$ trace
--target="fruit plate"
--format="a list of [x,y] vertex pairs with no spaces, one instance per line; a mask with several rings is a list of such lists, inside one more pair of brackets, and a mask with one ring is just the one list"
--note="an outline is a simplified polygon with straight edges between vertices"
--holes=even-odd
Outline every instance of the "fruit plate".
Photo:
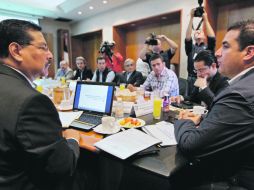
[[128,117],[126,118],[125,118],[117,120],[117,124],[121,127],[128,128],[137,128],[141,127],[145,125],[145,121],[141,119]]

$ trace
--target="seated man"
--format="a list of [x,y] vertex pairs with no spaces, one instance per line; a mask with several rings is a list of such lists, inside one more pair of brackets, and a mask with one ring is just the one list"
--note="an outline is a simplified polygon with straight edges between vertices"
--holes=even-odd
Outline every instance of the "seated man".
[[60,60],[60,68],[58,69],[56,74],[55,79],[63,77],[65,77],[65,79],[72,79],[73,77],[73,71],[69,66],[68,62],[66,60],[62,60],[61,62]]
[[[226,33],[222,43],[222,47],[217,50],[216,55],[219,66],[219,72],[229,78],[229,86],[223,90],[215,97],[210,111],[206,117],[200,122],[200,117],[191,115],[190,113],[180,112],[179,116],[180,120],[176,121],[174,128],[175,136],[178,144],[177,147],[188,161],[186,170],[181,172],[179,171],[172,176],[171,181],[174,189],[232,189],[238,190],[247,189],[249,190],[254,189],[254,110],[254,49],[254,20],[249,20],[236,23],[231,26]],[[220,182],[225,182],[222,188]]]
[[128,84],[132,84],[132,85],[137,87],[141,85],[143,82],[143,77],[141,72],[137,71],[136,70],[136,66],[134,60],[130,59],[126,59],[124,63],[124,67],[125,71],[124,73],[120,75],[120,83],[124,83],[128,85]]
[[[153,91],[157,90],[160,91],[162,96],[164,95],[161,93],[166,93],[170,96],[178,96],[179,94],[179,89],[178,80],[176,74],[172,71],[166,68],[165,66],[165,62],[163,62],[163,57],[159,54],[153,54],[150,59],[150,62],[153,70],[148,76],[146,80],[143,85],[146,91],[147,90]],[[129,85],[128,88],[132,91],[137,89],[132,85]]]
[[[0,121],[0,129],[1,133],[0,138],[0,161],[1,165],[0,180],[0,189],[22,189],[31,190],[40,189],[55,190],[61,187],[67,187],[64,189],[72,189],[65,183],[79,180],[75,176],[79,155],[79,143],[80,137],[79,132],[71,129],[64,130],[64,137],[62,127],[57,110],[49,98],[34,89],[33,80],[39,76],[47,74],[47,69],[53,56],[48,47],[45,39],[41,31],[41,27],[27,21],[11,19],[9,20],[4,20],[0,22],[0,60],[0,84],[1,88]],[[70,176],[73,175],[74,179]]]
[[115,73],[106,67],[106,65],[105,58],[101,56],[97,58],[97,67],[96,71],[95,71],[93,76],[92,81],[101,82],[111,82],[113,81],[115,77]]
[[201,104],[201,101],[205,103],[208,109],[210,109],[210,106],[213,101],[214,97],[224,88],[228,85],[227,78],[223,76],[218,72],[217,65],[215,61],[215,58],[211,51],[207,50],[205,50],[198,53],[199,54],[195,57],[194,64],[195,71],[197,74],[197,78],[194,84],[195,87],[192,90],[190,95],[186,97],[181,97],[179,96],[174,98],[172,96],[171,101],[175,101],[179,103],[181,99],[182,100],[187,100]]
[[92,71],[89,69],[87,69],[87,62],[85,58],[81,56],[80,56],[76,58],[76,64],[78,69],[74,71],[74,75],[73,80],[79,80],[77,79],[82,80],[91,80],[93,75]]

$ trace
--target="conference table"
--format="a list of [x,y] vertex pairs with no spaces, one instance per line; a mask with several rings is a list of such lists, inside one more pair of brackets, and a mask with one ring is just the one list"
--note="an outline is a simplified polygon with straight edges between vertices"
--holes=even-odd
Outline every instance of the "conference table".
[[[166,147],[160,147],[158,153],[139,156],[135,155],[125,160],[122,160],[107,153],[102,151],[94,152],[81,148],[81,153],[78,165],[78,170],[81,176],[87,180],[86,189],[111,190],[131,190],[135,189],[142,190],[142,189],[147,190],[159,188],[161,190],[170,190],[170,179],[172,175],[187,164],[187,162],[177,150],[177,146],[168,146]],[[152,114],[147,114],[138,118],[145,120],[147,124],[153,124],[159,121],[158,120],[154,120]],[[162,121],[172,119],[172,112],[163,112],[160,120]]]

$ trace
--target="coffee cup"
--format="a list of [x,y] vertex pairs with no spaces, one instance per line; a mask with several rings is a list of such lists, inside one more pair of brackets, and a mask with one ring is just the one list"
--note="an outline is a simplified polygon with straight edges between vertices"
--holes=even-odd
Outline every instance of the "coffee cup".
[[193,106],[193,113],[199,115],[206,114],[208,111],[205,107],[201,106]]
[[110,116],[104,116],[106,117],[102,117],[102,129],[106,131],[113,131],[113,130],[115,127],[115,118]]

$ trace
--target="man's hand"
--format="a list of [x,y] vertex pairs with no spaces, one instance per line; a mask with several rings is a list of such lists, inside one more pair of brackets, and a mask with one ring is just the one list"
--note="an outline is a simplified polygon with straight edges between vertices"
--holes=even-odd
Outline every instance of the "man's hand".
[[196,9],[197,8],[192,8],[194,9],[191,9],[190,13],[190,17],[193,18],[194,17],[194,13]]
[[156,38],[161,40],[165,40],[166,36],[164,35],[157,35]]
[[183,110],[185,111],[180,111],[178,119],[187,119],[191,120],[196,124],[194,125],[198,125],[200,123],[201,119],[201,115],[197,115],[191,112],[187,111]]
[[80,138],[80,133],[76,130],[72,129],[68,129],[63,132],[63,136],[67,139],[75,139],[79,144]]
[[207,17],[208,19],[207,14],[206,12],[203,8],[204,12],[202,16],[203,19],[207,19]]
[[131,92],[136,91],[136,87],[131,84],[128,84],[127,86],[127,90],[128,88]]
[[180,102],[184,101],[184,97],[180,95],[178,96],[174,96],[170,97],[170,102],[180,104]]
[[200,77],[198,78],[197,78],[194,84],[194,86],[198,87],[202,89],[206,88],[207,86],[207,77],[202,78]]

